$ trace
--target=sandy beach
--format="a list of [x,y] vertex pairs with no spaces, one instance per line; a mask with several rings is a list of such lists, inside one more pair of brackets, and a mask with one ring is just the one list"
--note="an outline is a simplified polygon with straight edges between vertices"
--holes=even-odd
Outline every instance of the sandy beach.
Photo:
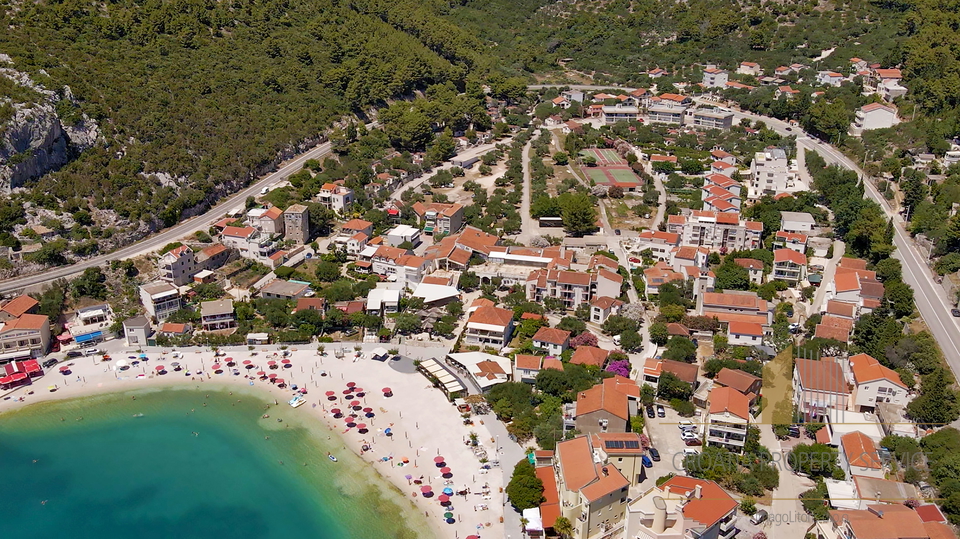
[[[401,492],[433,523],[438,538],[463,539],[475,534],[484,537],[504,537],[502,475],[498,468],[484,469],[481,457],[497,461],[497,442],[480,419],[496,420],[491,416],[473,416],[474,424],[467,426],[453,405],[405,360],[397,362],[356,358],[352,342],[345,346],[344,358],[337,358],[332,351],[340,348],[340,344],[327,344],[325,357],[315,350],[289,349],[289,366],[283,365],[276,346],[258,347],[252,352],[245,347],[225,348],[226,356],[215,358],[213,351],[196,347],[179,350],[181,357],[172,358],[174,349],[144,348],[148,360],[121,370],[117,363],[140,355],[116,340],[100,348],[112,352],[110,362],[97,356],[69,359],[51,368],[31,385],[8,392],[0,402],[0,412],[43,401],[164,386],[219,387],[258,391],[265,398],[276,401],[285,415],[295,414],[317,421],[343,440],[343,450],[356,453]],[[286,403],[293,395],[292,385],[307,389],[305,404],[293,410]],[[331,412],[339,408],[343,417],[354,411],[350,404],[356,400],[358,417],[351,423]],[[281,388],[257,375],[259,371],[285,381],[288,387]],[[440,505],[443,488],[450,488],[454,493],[446,506]],[[439,456],[449,472],[444,478],[436,461]],[[71,374],[60,374],[59,367],[69,365]],[[471,432],[476,435],[478,446],[469,445]],[[219,363],[223,372],[218,375],[210,368]],[[445,512],[453,513],[453,524],[444,519]],[[424,487],[431,489],[434,495],[424,498]],[[232,358],[236,366],[227,368],[225,359]],[[165,367],[166,374],[158,374],[157,366]],[[175,371],[172,362],[179,362],[180,371]],[[383,388],[391,389],[391,396],[384,395]],[[360,433],[359,424],[365,424],[366,432]],[[59,388],[54,392],[47,391],[52,384]],[[240,375],[232,375],[233,368],[239,369]],[[267,361],[278,363],[272,369]],[[347,392],[352,381],[354,390]]]

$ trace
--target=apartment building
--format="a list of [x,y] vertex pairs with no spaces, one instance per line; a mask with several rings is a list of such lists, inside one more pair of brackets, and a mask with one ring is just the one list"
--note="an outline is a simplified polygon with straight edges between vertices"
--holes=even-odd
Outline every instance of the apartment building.
[[779,231],[775,235],[773,245],[775,247],[783,248],[793,250],[799,253],[804,254],[806,250],[808,238],[807,234]]
[[585,539],[608,534],[616,534],[623,530],[626,504],[630,482],[614,465],[595,461],[595,454],[588,437],[582,436],[557,444],[554,472],[557,487],[560,513],[569,520],[573,528],[571,539]]
[[248,223],[260,230],[262,233],[270,235],[279,234],[283,234],[284,229],[283,212],[280,208],[274,206],[268,209],[256,208],[247,211]]
[[468,319],[464,336],[464,342],[468,345],[488,346],[499,349],[509,344],[513,328],[513,311],[491,306],[481,306]]
[[0,362],[8,362],[25,358],[37,358],[43,356],[49,348],[51,333],[48,316],[36,314],[23,314],[19,317],[0,323]]
[[789,159],[785,151],[780,148],[768,148],[764,151],[755,153],[750,169],[750,179],[748,187],[748,199],[755,200],[766,194],[773,195],[803,191],[808,189],[805,183],[799,179],[799,173],[796,163]]
[[762,222],[742,219],[738,213],[728,213],[697,210],[687,216],[679,215],[672,215],[668,217],[667,232],[679,234],[683,245],[690,245],[700,247],[705,247],[713,251],[751,250],[760,247],[763,229]]
[[706,88],[724,88],[729,79],[729,73],[725,70],[717,68],[714,66],[709,66],[703,71],[702,85]]
[[355,200],[355,195],[353,190],[344,186],[331,183],[325,183],[321,188],[317,196],[319,203],[332,210],[340,215],[344,215],[347,210],[352,206]]
[[716,108],[698,108],[685,111],[684,124],[709,129],[729,130],[733,125],[734,116],[732,112],[728,112],[722,111]]
[[908,401],[908,389],[897,372],[880,364],[878,360],[867,354],[862,353],[853,356],[848,359],[853,380],[853,390],[850,399],[856,411],[865,412],[873,412],[878,403],[890,403],[900,406],[906,405]]
[[635,106],[628,106],[621,104],[610,106],[603,106],[601,110],[601,117],[604,124],[611,125],[620,122],[635,122],[639,116],[639,108]]
[[680,246],[681,239],[680,235],[675,233],[648,230],[640,233],[630,251],[637,254],[649,249],[653,258],[661,260],[668,260],[673,249]]
[[807,266],[807,259],[805,255],[792,249],[782,248],[774,251],[774,256],[773,271],[770,277],[775,280],[782,280],[794,286],[806,278]]
[[309,283],[294,281],[287,281],[280,279],[275,279],[263,287],[260,292],[262,298],[269,299],[278,299],[291,301],[306,297],[311,291]]
[[419,220],[423,225],[423,232],[428,235],[443,234],[453,234],[459,231],[463,224],[464,207],[459,204],[447,204],[437,203],[425,204],[421,202],[417,202],[412,207]]
[[733,262],[747,270],[750,282],[757,285],[763,284],[762,283],[765,267],[762,261],[750,258],[735,258]]
[[764,348],[764,338],[765,332],[761,323],[751,322],[743,322],[734,320],[729,322],[727,333],[728,343],[732,346],[742,346]]
[[897,115],[897,109],[891,105],[887,105],[880,103],[871,103],[862,107],[856,111],[854,122],[850,126],[849,133],[851,136],[860,137],[864,131],[876,129],[890,128],[899,123],[899,119]]
[[618,375],[607,379],[587,390],[581,391],[577,396],[574,421],[575,429],[584,434],[589,434],[607,432],[617,432],[621,433],[630,431],[629,421],[631,416],[636,415],[640,394],[639,386],[632,380]]
[[526,293],[529,301],[543,302],[547,298],[553,298],[560,299],[568,309],[576,309],[580,304],[590,301],[591,298],[600,296],[619,297],[623,280],[622,276],[603,268],[598,268],[595,272],[589,273],[561,270],[550,270],[544,269],[531,272],[526,281]]
[[28,295],[24,294],[16,297],[8,301],[0,306],[0,322],[6,322],[20,317],[25,314],[36,314],[40,302]]
[[596,296],[590,300],[591,310],[590,320],[594,323],[602,325],[611,315],[618,315],[623,304],[620,300],[606,296]]
[[204,331],[214,331],[234,328],[237,326],[233,303],[232,299],[217,300],[201,302],[201,324]]
[[173,313],[182,308],[180,294],[178,289],[169,283],[161,281],[149,283],[141,286],[139,290],[141,302],[149,316],[157,320],[158,322],[166,319]]
[[746,61],[740,63],[736,73],[751,76],[758,77],[763,75],[763,70],[758,63]]
[[271,254],[276,251],[276,243],[270,236],[263,234],[253,227],[240,227],[226,226],[221,234],[221,241],[226,247],[236,249],[240,256],[246,258],[264,261],[268,259]]
[[765,326],[772,323],[773,318],[769,303],[761,298],[754,292],[742,291],[726,291],[724,292],[710,292],[703,294],[699,309],[700,315],[715,317],[721,322],[752,322]]
[[809,234],[815,231],[816,227],[816,222],[814,218],[810,213],[804,212],[797,212],[781,211],[781,227],[780,231],[791,233]]
[[742,453],[745,442],[750,421],[750,402],[747,397],[735,389],[728,387],[717,387],[710,392],[709,399],[708,423],[706,440],[708,445],[725,448],[738,453]]
[[624,537],[632,539],[732,539],[739,531],[736,527],[738,502],[713,481],[683,476],[674,476],[659,486],[653,486],[631,501],[627,509],[627,523]]
[[400,224],[387,231],[384,235],[388,244],[394,247],[398,247],[405,243],[409,243],[415,247],[421,243],[421,231],[408,225]]
[[158,262],[159,277],[162,280],[170,282],[177,286],[183,286],[191,282],[193,277],[201,268],[198,267],[194,251],[190,247],[185,245],[181,245],[165,253],[159,257]]
[[841,364],[829,359],[813,360],[798,358],[795,362],[793,377],[793,401],[801,413],[809,420],[825,416],[830,409],[841,410],[847,410],[850,395],[850,391],[846,382]]

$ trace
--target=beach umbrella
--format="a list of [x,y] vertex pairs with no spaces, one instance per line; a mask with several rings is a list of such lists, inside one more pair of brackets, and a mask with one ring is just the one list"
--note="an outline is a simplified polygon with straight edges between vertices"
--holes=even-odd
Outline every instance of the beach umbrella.
[[146,354],[142,353],[137,356],[141,359],[145,359],[147,358]]
[[446,523],[450,524],[454,524],[456,522],[454,518],[451,517],[446,519]]
[[135,360],[133,359],[137,359],[137,356],[128,356],[128,359]]
[[370,413],[374,410],[372,408],[368,407],[364,408],[363,407],[363,412],[366,413]]
[[166,372],[165,371],[165,369],[163,365],[159,365],[155,367],[155,370],[160,373]]
[[336,395],[335,391],[331,391],[326,391],[325,394],[328,397],[332,397]]
[[392,436],[392,429],[390,428],[388,428],[384,430],[384,434],[388,436],[388,437]]
[[284,386],[285,384],[285,380],[283,379],[279,379],[279,378],[275,380],[275,381],[278,386]]
[[352,393],[352,390],[348,389],[346,389],[341,392],[345,395],[348,395]]
[[407,474],[406,476],[405,474],[405,479],[410,480],[414,479],[413,478],[413,476],[409,474]]
[[441,503],[445,503],[450,501],[450,497],[447,495],[443,494],[443,495],[438,496],[438,501]]
[[276,361],[272,360],[271,360],[267,362],[268,366],[274,366],[278,363]]
[[256,366],[252,364],[247,364],[249,365],[245,365],[245,368],[249,370],[255,368],[256,368]]
[[383,387],[385,388],[382,388],[382,392],[387,396],[389,396],[393,393],[392,392],[391,388],[387,387]]
[[59,372],[64,375],[67,375],[71,373],[70,368],[67,366],[62,366],[61,368],[60,366]]
[[218,364],[216,364],[211,367],[211,368],[215,373],[219,373],[222,372],[221,366]]
[[409,458],[407,457],[402,457],[402,459],[401,459],[403,463],[409,463]]
[[258,371],[256,374],[259,376],[266,376],[266,372],[264,371]]
[[444,494],[451,496],[454,494],[453,490],[449,487],[445,487],[442,492]]
[[272,380],[276,379],[278,376],[277,374],[273,373],[268,376],[271,380]]
[[442,467],[439,471],[443,474],[447,474],[451,473],[451,469],[448,467]]
[[245,360],[241,363],[243,363],[243,365],[251,365],[252,363],[252,361],[248,359],[249,360]]
[[334,408],[330,410],[331,413],[337,415],[337,414],[341,414],[341,409],[337,408]]
[[353,401],[351,401],[349,405],[353,408],[355,409],[359,409],[360,407],[360,402],[355,400]]
[[356,426],[356,419],[350,416],[347,416],[345,421],[347,425],[351,427]]
[[450,519],[453,517],[453,513],[448,511],[443,514],[445,519]]
[[356,383],[351,381],[346,384],[346,387],[351,388],[355,387],[357,385]]
[[180,366],[180,363],[178,362],[172,362],[171,365],[176,368]]
[[289,365],[291,364],[291,360],[287,359],[284,359],[280,361],[284,365]]
[[432,492],[432,487],[428,485],[425,485],[421,487],[421,493],[425,493]]
[[359,423],[358,425],[357,423],[357,427],[360,431],[364,431],[367,429],[367,425],[363,423]]
[[479,536],[475,535],[471,535],[469,536],[468,536],[464,539],[480,539]]
[[445,461],[443,456],[438,456],[434,458],[434,462],[438,464],[443,464]]

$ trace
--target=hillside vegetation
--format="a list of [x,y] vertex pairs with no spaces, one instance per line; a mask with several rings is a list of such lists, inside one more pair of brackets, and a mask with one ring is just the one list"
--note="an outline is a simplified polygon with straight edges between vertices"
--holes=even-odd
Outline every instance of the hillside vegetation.
[[[70,165],[31,186],[31,201],[52,208],[86,207],[86,197],[97,208],[115,210],[121,219],[166,225],[176,223],[185,211],[200,208],[249,180],[253,172],[299,141],[315,137],[343,114],[357,112],[441,81],[461,82],[477,65],[476,40],[435,15],[440,9],[428,2],[260,0],[168,0],[121,0],[104,3],[84,0],[42,1],[0,7],[0,52],[12,57],[14,65],[51,90],[69,85],[79,104],[66,103],[57,109],[68,121],[75,106],[102,125],[108,144],[87,152]],[[174,180],[161,182],[152,173],[168,173]]]

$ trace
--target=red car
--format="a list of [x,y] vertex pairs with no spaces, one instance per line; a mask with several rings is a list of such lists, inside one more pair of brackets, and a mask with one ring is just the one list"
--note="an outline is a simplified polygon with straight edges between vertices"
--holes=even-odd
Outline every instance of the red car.
[[689,439],[685,441],[685,445],[688,446],[701,446],[703,442],[699,439],[695,438],[693,439]]

